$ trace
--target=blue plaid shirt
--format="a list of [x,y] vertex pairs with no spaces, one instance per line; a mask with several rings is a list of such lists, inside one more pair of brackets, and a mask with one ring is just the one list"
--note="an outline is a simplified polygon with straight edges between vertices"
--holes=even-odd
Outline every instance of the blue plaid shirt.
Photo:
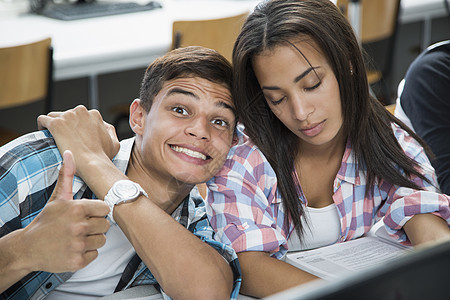
[[[26,227],[36,216],[46,204],[51,195],[57,181],[62,158],[51,135],[48,131],[41,131],[25,135],[0,148],[0,237],[18,229]],[[235,280],[231,299],[237,299],[241,281],[241,274],[237,256],[233,249],[221,243],[214,240],[214,232],[206,218],[205,203],[195,188],[191,193],[180,205],[171,216],[202,240],[217,250],[229,263],[232,268]],[[29,274],[0,295],[0,299],[42,299],[53,290],[71,277],[73,273],[62,273],[56,274],[39,271]],[[121,282],[125,289],[131,287],[141,285],[158,284],[153,275],[143,262],[142,263],[136,254],[125,269]],[[122,141],[120,150],[113,161],[120,171],[125,172],[129,161],[134,138]],[[91,198],[95,197],[84,182],[78,177],[74,177],[73,190],[74,199]]]

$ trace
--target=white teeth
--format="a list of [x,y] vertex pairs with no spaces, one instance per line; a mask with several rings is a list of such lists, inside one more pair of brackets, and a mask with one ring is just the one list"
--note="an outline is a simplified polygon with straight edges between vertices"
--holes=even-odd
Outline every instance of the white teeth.
[[205,155],[199,152],[195,151],[185,148],[177,146],[171,146],[172,149],[177,152],[183,153],[187,155],[195,158],[199,158],[203,160],[206,160],[207,158]]

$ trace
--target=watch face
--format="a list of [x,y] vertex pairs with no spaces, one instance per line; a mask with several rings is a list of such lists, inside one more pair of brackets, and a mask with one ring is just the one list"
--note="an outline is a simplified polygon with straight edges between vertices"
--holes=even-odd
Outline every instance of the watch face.
[[116,186],[116,187],[115,191],[118,196],[122,198],[132,198],[138,195],[139,194],[139,190],[137,186],[134,184],[128,181],[122,181],[124,182],[119,182]]

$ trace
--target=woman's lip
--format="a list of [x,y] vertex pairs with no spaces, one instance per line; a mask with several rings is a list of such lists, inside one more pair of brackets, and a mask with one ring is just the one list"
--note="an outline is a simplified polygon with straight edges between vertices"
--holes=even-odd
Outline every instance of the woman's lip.
[[323,122],[317,123],[312,126],[307,127],[299,129],[304,134],[308,136],[314,136],[320,133],[323,127],[325,120]]

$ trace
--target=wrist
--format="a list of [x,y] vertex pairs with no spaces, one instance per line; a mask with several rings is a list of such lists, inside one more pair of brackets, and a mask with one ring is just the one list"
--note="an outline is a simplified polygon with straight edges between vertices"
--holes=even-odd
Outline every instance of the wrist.
[[38,266],[37,262],[33,259],[32,254],[30,251],[31,247],[28,246],[29,237],[27,237],[27,232],[26,228],[13,231],[2,238],[2,245],[8,245],[8,247],[5,251],[1,251],[1,255],[6,265],[2,265],[2,269],[22,277],[28,274],[33,271],[38,271]]
[[121,172],[112,162],[112,161],[104,157],[99,159],[95,158],[91,158],[89,161],[84,163],[83,168],[79,170],[79,174],[78,174],[94,193],[98,199],[104,199],[104,198],[115,182],[120,181],[118,180],[128,179],[126,175]]
[[77,175],[81,177],[85,182],[92,178],[93,178],[101,172],[102,168],[109,165],[109,164],[113,164],[111,160],[105,155],[99,154],[91,154],[87,154],[82,156],[75,156],[76,160],[77,171]]

